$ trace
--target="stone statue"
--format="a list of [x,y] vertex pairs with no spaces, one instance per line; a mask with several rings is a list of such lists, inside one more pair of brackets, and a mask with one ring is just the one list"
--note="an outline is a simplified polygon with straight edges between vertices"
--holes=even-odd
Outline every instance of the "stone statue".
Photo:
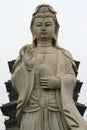
[[87,125],[86,121],[82,118],[77,109],[73,100],[73,92],[76,82],[77,69],[73,59],[69,51],[66,50],[60,47],[57,43],[57,38],[58,34],[59,26],[56,16],[56,13],[53,8],[49,5],[41,5],[36,8],[36,9],[32,17],[31,24],[31,26],[30,26],[33,38],[33,40],[32,44],[26,45],[20,50],[19,55],[13,67],[12,78],[11,77],[12,84],[15,89],[18,93],[17,112],[16,116],[18,121],[20,125],[20,130],[87,130]]

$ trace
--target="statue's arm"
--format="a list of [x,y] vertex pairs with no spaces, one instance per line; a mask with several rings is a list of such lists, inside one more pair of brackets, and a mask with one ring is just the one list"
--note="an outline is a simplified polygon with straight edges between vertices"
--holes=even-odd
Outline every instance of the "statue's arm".
[[73,96],[73,91],[76,84],[76,76],[77,68],[75,71],[74,67],[76,67],[76,66],[73,59],[71,59],[67,57],[66,56],[65,63],[65,75],[61,77],[61,84],[62,86],[62,82],[66,88],[67,91],[68,89],[68,93],[72,96],[71,97]]
[[18,93],[19,94],[20,94],[22,87],[23,86],[26,74],[25,68],[23,63],[22,62],[20,66],[17,66],[17,67],[14,72],[11,76],[11,82],[13,87]]
[[31,64],[28,66],[26,63],[30,57],[26,56],[27,55],[29,54],[26,54],[26,51],[29,47],[27,45],[23,47],[22,48],[19,53],[19,56],[14,64],[11,78],[12,85],[14,88],[18,93],[19,95],[24,85],[26,80],[27,80],[28,75],[28,71],[31,71],[32,67],[31,69]]
[[11,82],[13,87],[18,93],[18,95],[19,95],[22,89],[22,85],[23,86],[26,74],[26,72],[25,67],[23,62],[22,53],[19,53],[19,55],[15,62],[13,66],[11,78]]

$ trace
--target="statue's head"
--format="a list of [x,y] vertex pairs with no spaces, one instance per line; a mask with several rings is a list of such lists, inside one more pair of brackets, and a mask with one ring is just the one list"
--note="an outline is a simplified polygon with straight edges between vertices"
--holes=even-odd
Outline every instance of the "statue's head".
[[[46,40],[46,38],[48,38],[52,40],[53,45],[55,45],[57,40],[58,31],[59,29],[59,25],[56,17],[56,13],[53,8],[49,5],[40,5],[39,7],[38,5],[32,17],[31,24],[30,28],[33,36],[33,40],[35,45],[37,45],[37,41],[38,39],[41,40]],[[40,30],[41,29],[43,30]]]

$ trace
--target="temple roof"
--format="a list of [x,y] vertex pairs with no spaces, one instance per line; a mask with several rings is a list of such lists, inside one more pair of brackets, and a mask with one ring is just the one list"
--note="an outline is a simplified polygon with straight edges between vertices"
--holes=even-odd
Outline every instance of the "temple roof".
[[80,62],[75,60],[74,60],[76,64],[77,68],[78,70],[79,68]]
[[81,87],[83,83],[84,82],[80,82],[79,80],[77,80],[76,85],[74,91],[76,94],[79,93],[80,93]]
[[86,105],[85,107],[85,105],[80,103],[76,103],[76,106],[81,115],[83,116],[85,111],[87,107]]
[[[8,103],[7,103],[1,106],[1,110],[3,114],[3,115],[8,116],[13,116],[14,115],[16,111],[17,101],[13,101]],[[13,115],[13,113],[14,113],[14,114]]]
[[8,61],[9,71],[12,72],[12,68],[15,61],[16,60],[11,60],[13,61]]

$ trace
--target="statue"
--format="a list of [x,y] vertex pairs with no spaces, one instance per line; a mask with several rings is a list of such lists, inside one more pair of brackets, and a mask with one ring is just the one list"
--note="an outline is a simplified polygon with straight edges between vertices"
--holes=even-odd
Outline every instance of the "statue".
[[31,45],[26,45],[20,50],[19,55],[13,67],[12,78],[11,77],[12,84],[15,89],[18,93],[17,112],[16,116],[18,121],[20,125],[20,130],[87,130],[87,125],[86,121],[82,118],[78,111],[72,98],[73,96],[73,92],[76,82],[77,69],[73,59],[69,51],[66,50],[60,47],[57,43],[57,38],[58,34],[59,26],[56,16],[56,13],[53,8],[49,5],[41,5],[36,8],[36,10],[32,16],[31,25],[32,26],[30,26],[33,38],[33,41]]

